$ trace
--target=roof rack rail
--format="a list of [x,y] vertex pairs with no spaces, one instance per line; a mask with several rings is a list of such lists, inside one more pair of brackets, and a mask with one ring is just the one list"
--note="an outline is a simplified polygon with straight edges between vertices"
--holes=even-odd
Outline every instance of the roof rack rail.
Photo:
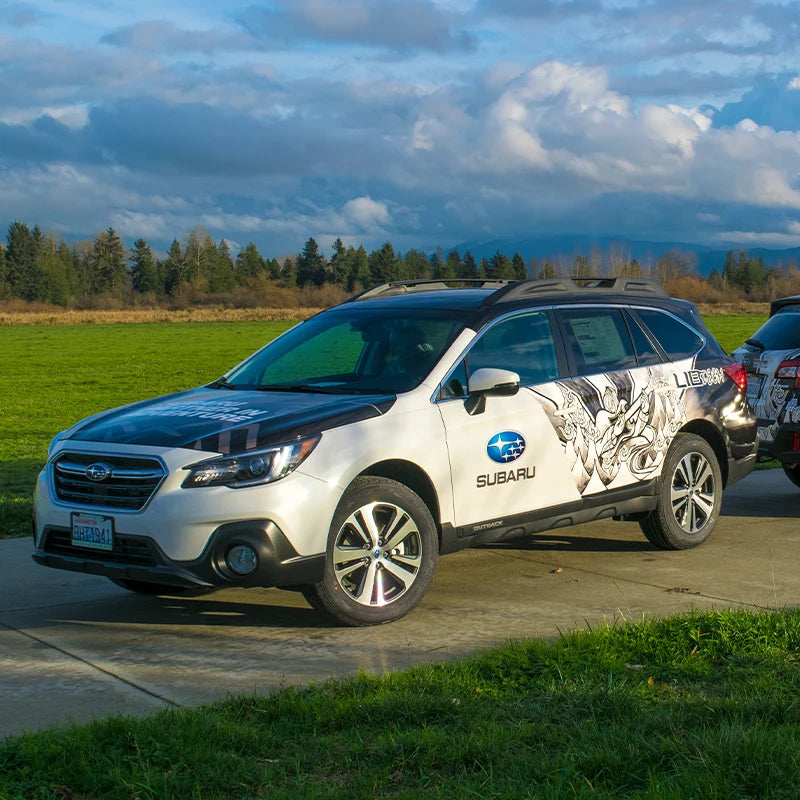
[[[444,279],[418,279],[402,281],[397,281],[381,284],[361,292],[349,298],[347,302],[352,302],[358,300],[372,299],[378,297],[425,291],[443,290],[454,288],[478,288],[501,289],[510,285],[513,281],[497,279],[473,278],[446,278]],[[452,284],[462,284],[456,287]]]
[[586,292],[605,294],[627,294],[666,298],[670,296],[657,281],[650,279],[623,277],[610,278],[596,277],[587,277],[583,278],[564,278],[518,281],[505,286],[487,298],[484,305],[491,305],[501,302],[509,302],[543,295],[573,292],[579,294]]

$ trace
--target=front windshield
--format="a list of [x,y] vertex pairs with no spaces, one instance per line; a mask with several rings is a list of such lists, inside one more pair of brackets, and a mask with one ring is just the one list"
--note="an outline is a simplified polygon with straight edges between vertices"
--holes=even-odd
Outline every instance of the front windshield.
[[385,309],[368,309],[354,305],[321,314],[299,325],[257,353],[227,378],[226,388],[343,393],[397,393],[407,391],[419,385],[465,325],[464,317],[457,312],[420,310],[403,308]]

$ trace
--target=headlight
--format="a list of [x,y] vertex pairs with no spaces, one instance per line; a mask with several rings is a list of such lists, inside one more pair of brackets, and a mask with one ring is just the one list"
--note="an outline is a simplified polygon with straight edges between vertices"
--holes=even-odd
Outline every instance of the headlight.
[[315,435],[278,446],[235,455],[215,458],[184,467],[190,471],[182,485],[185,488],[213,486],[227,486],[233,488],[239,488],[273,482],[291,473],[312,451],[320,439],[320,435]]

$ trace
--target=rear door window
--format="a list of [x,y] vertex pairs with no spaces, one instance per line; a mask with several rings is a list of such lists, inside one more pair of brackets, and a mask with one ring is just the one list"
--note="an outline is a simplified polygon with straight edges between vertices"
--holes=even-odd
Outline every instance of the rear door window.
[[634,348],[624,319],[620,310],[616,308],[583,307],[559,310],[558,316],[567,350],[573,376],[591,375],[604,372],[635,368],[637,364]]

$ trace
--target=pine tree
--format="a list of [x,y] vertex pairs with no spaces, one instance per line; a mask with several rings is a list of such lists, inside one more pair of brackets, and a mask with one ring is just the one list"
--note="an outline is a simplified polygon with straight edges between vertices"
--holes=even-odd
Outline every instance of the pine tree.
[[152,252],[145,239],[139,238],[130,251],[129,259],[131,266],[131,279],[134,290],[141,293],[158,291],[158,283],[156,265]]
[[293,288],[297,286],[297,270],[295,260],[287,256],[284,261],[281,273],[282,283],[289,288]]
[[182,249],[177,239],[174,239],[168,251],[167,256],[161,267],[164,278],[164,292],[172,296],[176,296],[182,294],[186,280],[186,266]]
[[514,278],[514,271],[511,259],[506,255],[497,250],[493,256],[489,260],[489,270],[487,277],[501,280]]
[[515,252],[511,262],[515,279],[519,280],[523,280],[527,279],[528,275],[527,267],[523,258],[519,252]]
[[723,284],[727,287],[735,284],[737,271],[736,262],[732,251],[729,250],[726,255],[725,261],[722,270],[721,277]]
[[405,272],[408,279],[412,280],[425,279],[431,277],[431,264],[426,253],[413,249],[406,253],[404,260],[405,264]]
[[122,287],[127,277],[124,248],[121,240],[111,226],[97,236],[88,255],[87,261],[89,284],[88,289],[91,294],[100,294],[110,292]]
[[442,270],[441,277],[445,279],[453,279],[459,276],[462,271],[462,260],[457,250],[451,250],[448,254]]
[[467,251],[462,262],[462,269],[460,277],[467,279],[473,279],[478,277],[478,268],[474,257],[469,250]]
[[268,274],[270,279],[276,281],[280,279],[281,275],[281,267],[280,263],[277,258],[273,257],[266,262]]
[[332,245],[333,254],[330,263],[333,283],[344,288],[347,284],[351,269],[348,252],[343,243],[341,238],[337,238]]
[[553,265],[549,261],[545,261],[542,265],[540,270],[538,274],[538,279],[552,279],[556,278],[556,271]]
[[5,251],[5,247],[0,243],[0,298],[4,298],[10,295],[10,287],[7,281]]
[[213,257],[209,270],[208,287],[209,292],[222,293],[231,291],[236,284],[236,277],[234,271],[234,265],[229,246],[226,240],[222,239],[219,244],[214,246]]
[[296,261],[296,277],[297,285],[301,287],[310,284],[320,286],[324,283],[326,275],[326,269],[327,265],[324,256],[320,254],[317,242],[313,238],[309,238],[304,247],[302,253],[298,254]]
[[362,244],[355,252],[353,263],[352,282],[349,287],[351,291],[358,288],[363,290],[371,287],[374,283],[370,267],[369,257],[365,249]]
[[372,251],[369,256],[369,263],[372,279],[375,284],[385,283],[398,280],[400,276],[400,264],[403,260],[398,258],[390,242],[386,241],[380,250]]
[[42,290],[39,294],[39,300],[58,305],[67,305],[72,295],[71,257],[67,260],[63,257],[67,254],[72,255],[62,241],[60,248],[52,237],[45,235],[37,241],[37,261],[42,277]]
[[254,278],[260,275],[266,270],[267,266],[256,245],[251,241],[245,248],[239,251],[236,258],[236,270],[237,276],[240,282],[244,282],[247,278]]
[[10,224],[7,237],[6,260],[6,281],[11,295],[25,299],[32,299],[26,296],[31,283],[31,277],[35,269],[35,243],[31,232],[26,224],[15,220]]

